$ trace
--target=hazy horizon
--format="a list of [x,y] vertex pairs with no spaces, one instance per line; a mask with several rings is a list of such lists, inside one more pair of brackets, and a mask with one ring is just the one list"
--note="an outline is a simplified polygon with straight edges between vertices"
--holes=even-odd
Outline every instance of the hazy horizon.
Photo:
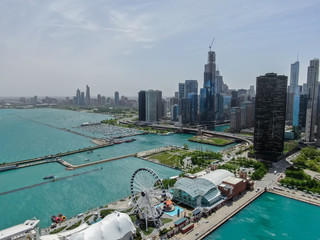
[[73,0],[40,1],[35,0],[0,0],[0,40],[1,46],[0,97],[25,96],[74,96],[78,88],[83,92],[88,84],[91,90],[91,96],[111,96],[118,90],[121,96],[137,96],[139,90],[157,89],[162,91],[164,97],[173,96],[178,89],[178,83],[190,79],[198,80],[199,88],[203,86],[203,72],[211,40],[216,37],[211,50],[216,51],[216,64],[227,85],[232,89],[247,88],[251,85],[255,85],[256,77],[271,72],[290,77],[290,65],[295,62],[299,53],[300,69],[299,84],[306,83],[308,61],[320,56],[319,40],[320,36],[319,18],[320,2],[315,0],[305,1],[275,1],[259,1],[249,0],[245,2],[213,0],[196,1],[184,0],[154,2],[156,1],[135,0],[131,1]]

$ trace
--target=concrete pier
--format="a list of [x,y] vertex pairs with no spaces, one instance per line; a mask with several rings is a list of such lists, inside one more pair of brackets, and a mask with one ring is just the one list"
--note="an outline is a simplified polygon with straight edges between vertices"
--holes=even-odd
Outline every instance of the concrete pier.
[[80,168],[94,165],[103,163],[120,159],[134,156],[136,154],[127,154],[129,155],[125,155],[117,157],[106,159],[98,161],[87,163],[79,165],[73,165],[62,160],[58,162],[60,163],[65,166],[66,166],[66,170],[72,170]]

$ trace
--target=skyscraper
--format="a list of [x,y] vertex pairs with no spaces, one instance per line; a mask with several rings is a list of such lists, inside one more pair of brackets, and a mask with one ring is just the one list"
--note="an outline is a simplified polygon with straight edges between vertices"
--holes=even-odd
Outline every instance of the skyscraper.
[[223,89],[223,77],[218,70],[217,70],[215,74],[215,120],[219,121],[220,120],[224,120],[224,110],[223,106],[224,102]]
[[203,87],[200,91],[200,123],[204,125],[206,125],[210,128],[214,128],[215,112],[215,75],[216,71],[215,56],[215,52],[210,50],[208,53],[208,61],[206,65],[205,63],[204,76],[204,83]]
[[[288,89],[287,102],[286,120],[287,120],[289,124],[293,124],[293,114],[297,112],[294,112],[294,108],[296,109],[299,107],[293,105],[298,104],[296,100],[299,97],[296,97],[297,94],[298,96],[300,91],[299,88],[298,84],[299,78],[299,61],[294,62],[296,63],[291,64],[290,80],[290,84]],[[295,116],[295,119],[297,119],[297,116]]]
[[90,89],[88,85],[86,85],[86,90],[85,101],[85,105],[90,105]]
[[162,116],[162,92],[157,90],[149,90],[147,91],[146,92],[146,121],[149,122],[154,122],[159,120]]
[[194,124],[198,122],[198,94],[196,93],[189,93],[188,96],[188,106],[190,110],[190,115],[189,122],[192,124]]
[[178,90],[178,98],[179,100],[183,98],[184,98],[185,84],[183,83],[179,83]]
[[149,122],[153,122],[157,121],[157,99],[156,94],[154,90],[149,90],[147,91],[146,92],[146,121]]
[[178,106],[179,105],[175,104],[171,106],[171,120],[174,121],[178,121]]
[[224,76],[220,75],[220,73],[218,69],[215,74],[215,78],[216,88],[215,87],[216,94],[220,94],[223,93],[223,77]]
[[178,107],[179,113],[179,117],[182,121],[179,123],[186,124],[193,123],[197,122],[198,118],[198,105],[197,107],[198,99],[198,93],[197,95],[198,89],[198,84],[197,80],[185,80],[185,83],[179,83],[179,98],[178,102],[179,108]]
[[286,108],[287,79],[287,76],[283,76],[272,73],[265,74],[267,75],[257,77],[256,82],[256,89],[257,87],[255,104],[254,133],[254,149],[257,155],[281,155],[283,151],[284,141],[285,120]]
[[83,106],[85,105],[85,93],[83,92],[81,92],[80,97],[80,105]]
[[115,102],[115,106],[119,106],[119,93],[117,90],[114,94]]
[[78,88],[76,92],[75,103],[76,105],[80,105],[81,93],[79,89]]
[[198,84],[197,80],[185,80],[184,87],[184,97],[187,98],[189,93],[196,93],[197,95],[198,91]]
[[139,121],[146,121],[146,91],[142,90],[141,90],[138,95],[139,117]]
[[231,107],[230,112],[230,132],[239,132],[241,128],[241,111],[239,107]]
[[299,80],[299,61],[294,62],[296,63],[291,64],[290,79],[289,92],[292,93],[298,94],[299,92],[298,82]]
[[159,120],[163,117],[164,113],[163,114],[162,99],[162,92],[158,90],[155,90],[156,100],[156,105],[157,111],[156,118],[157,122]]
[[299,104],[299,117],[298,126],[300,130],[305,131],[306,121],[306,116],[307,106],[308,98],[307,94],[302,94],[300,95]]
[[319,59],[314,59],[310,61],[310,66],[308,67],[307,82],[307,94],[308,98],[307,103],[306,122],[305,133],[305,138],[307,142],[309,142],[314,141],[315,135],[315,128],[317,116],[317,110],[318,90],[318,86],[319,64]]

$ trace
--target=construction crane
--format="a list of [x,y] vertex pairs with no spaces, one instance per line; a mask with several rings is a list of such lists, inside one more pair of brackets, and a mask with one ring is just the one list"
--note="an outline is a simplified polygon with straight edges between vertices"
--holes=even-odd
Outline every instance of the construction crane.
[[209,49],[211,52],[211,48],[215,39],[213,36],[213,39],[210,45],[209,44]]

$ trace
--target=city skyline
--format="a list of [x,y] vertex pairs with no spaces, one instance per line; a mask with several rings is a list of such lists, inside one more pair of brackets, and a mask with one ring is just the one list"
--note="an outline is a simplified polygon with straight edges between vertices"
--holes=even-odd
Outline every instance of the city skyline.
[[318,1],[300,2],[276,1],[260,2],[250,1],[243,4],[236,2],[205,1],[201,4],[192,1],[184,2],[180,1],[170,2],[125,1],[109,3],[97,1],[56,1],[52,2],[30,1],[4,1],[0,2],[1,16],[0,27],[1,31],[0,40],[2,44],[0,80],[2,84],[0,91],[0,97],[21,96],[71,96],[79,86],[90,85],[92,96],[102,95],[111,96],[117,91],[126,96],[136,96],[140,89],[160,89],[164,96],[173,96],[179,82],[183,82],[188,79],[196,79],[202,86],[203,76],[203,67],[212,38],[216,37],[212,47],[217,57],[217,68],[230,89],[248,88],[255,83],[255,77],[268,72],[276,72],[282,75],[290,76],[290,64],[294,62],[299,52],[300,69],[299,74],[299,84],[306,83],[307,77],[307,69],[310,59],[319,58],[320,51],[316,44],[320,34],[318,23],[320,17],[316,14],[320,8]]

